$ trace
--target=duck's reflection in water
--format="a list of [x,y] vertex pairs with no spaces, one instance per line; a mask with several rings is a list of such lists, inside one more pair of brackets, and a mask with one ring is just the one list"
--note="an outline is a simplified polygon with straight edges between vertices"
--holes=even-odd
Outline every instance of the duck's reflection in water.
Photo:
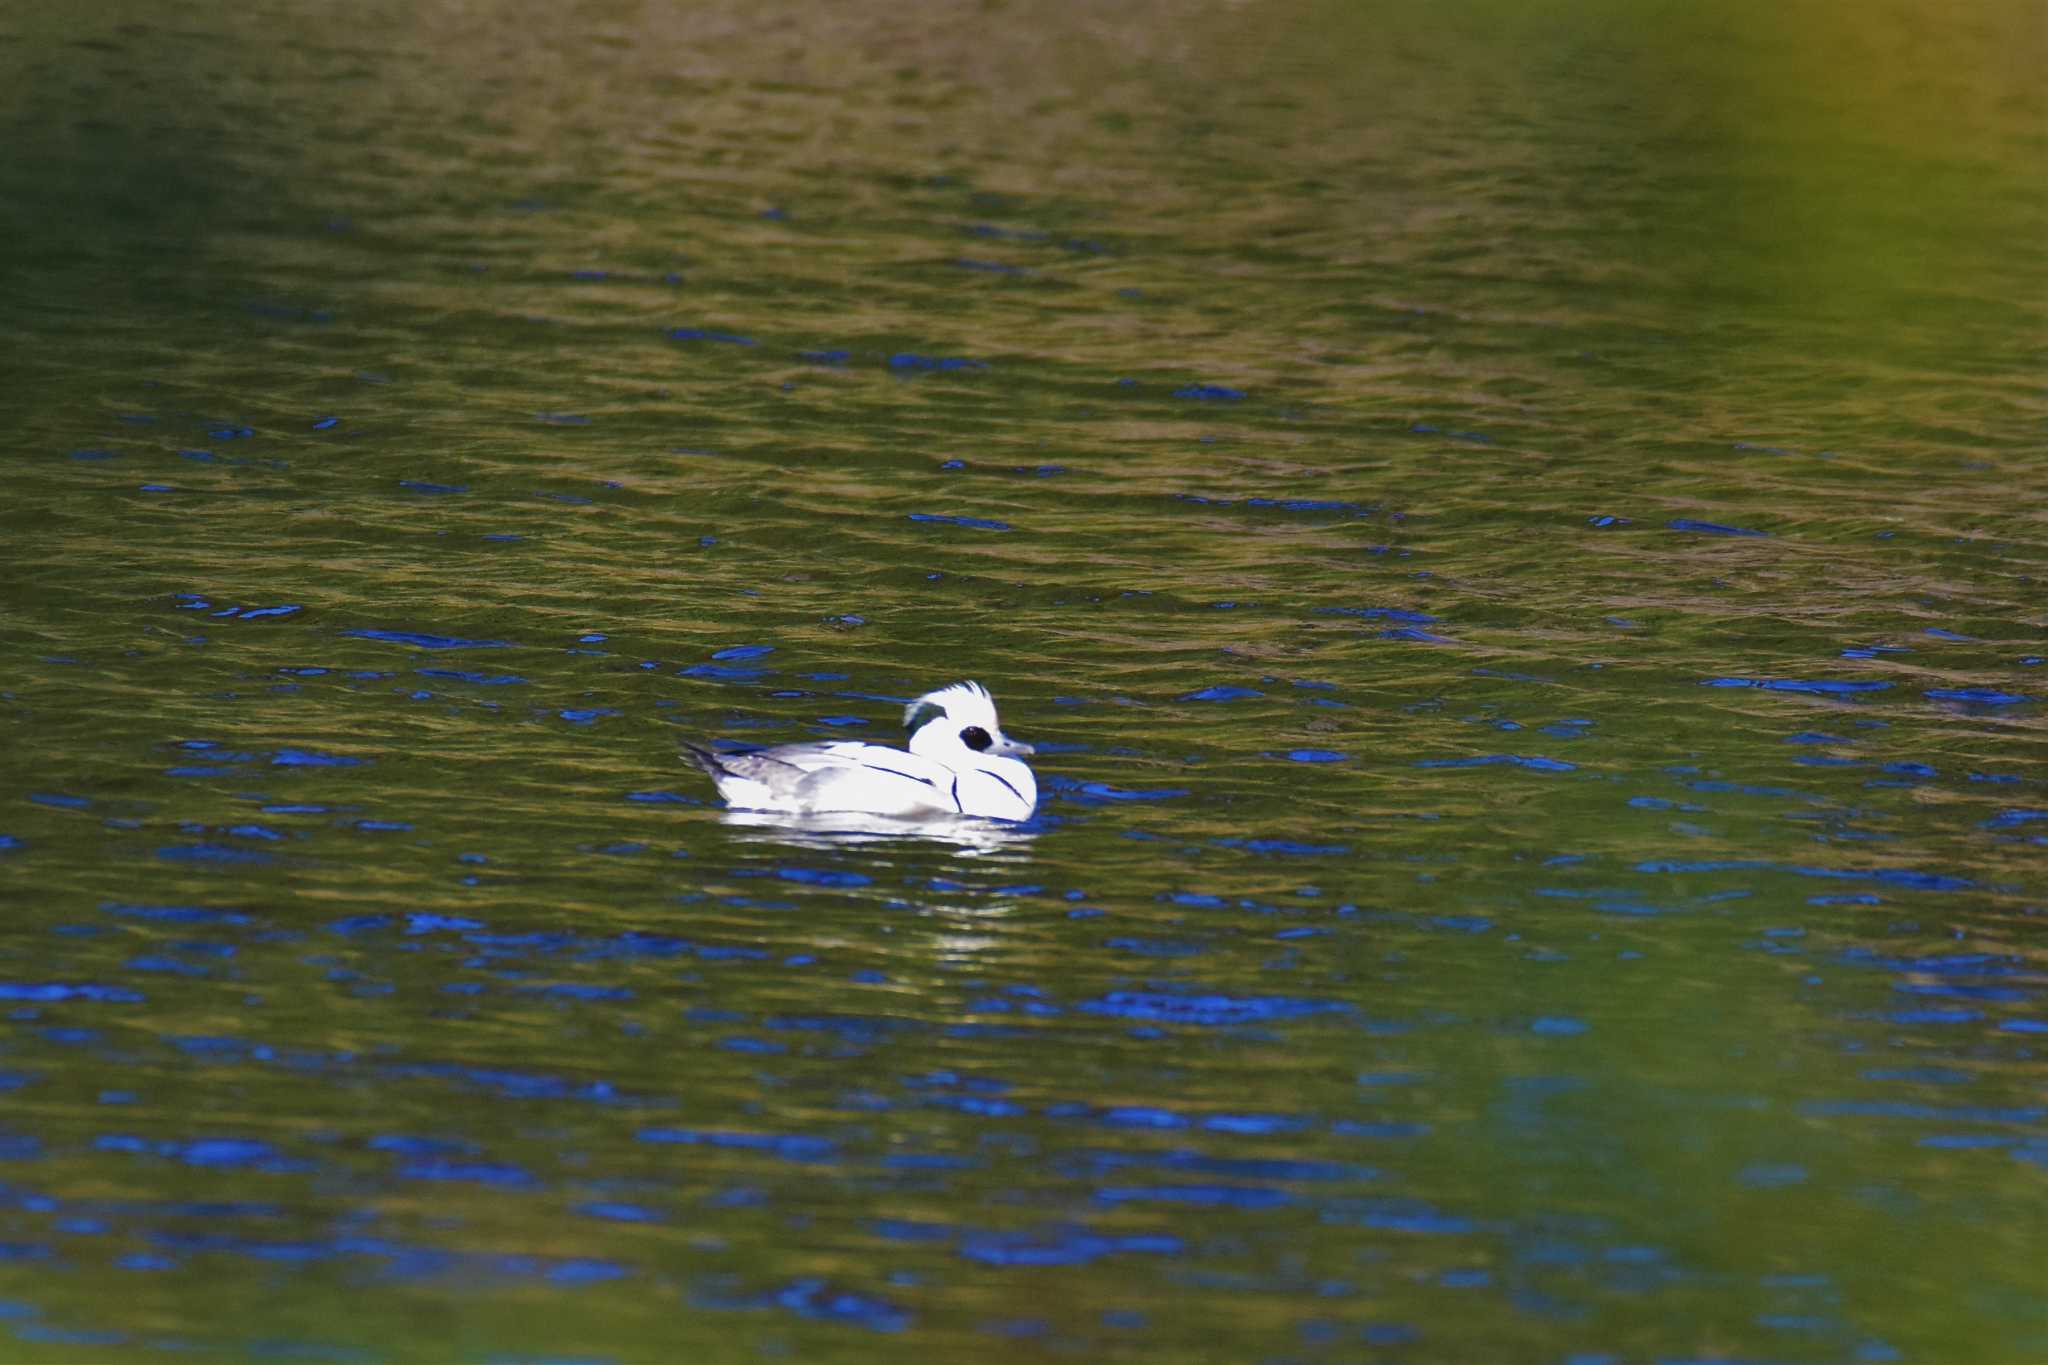
[[743,840],[819,849],[908,841],[951,845],[960,856],[1019,855],[1029,850],[1039,831],[1030,825],[972,817],[901,818],[858,812],[837,812],[796,815],[728,809],[719,814],[723,823]]

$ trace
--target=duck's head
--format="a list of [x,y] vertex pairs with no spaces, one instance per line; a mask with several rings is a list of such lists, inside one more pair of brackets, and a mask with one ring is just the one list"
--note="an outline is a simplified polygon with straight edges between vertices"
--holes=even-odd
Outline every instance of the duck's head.
[[1001,730],[991,695],[976,682],[962,682],[925,694],[906,705],[904,722],[910,733],[908,743],[910,752],[958,767],[967,766],[993,758],[1021,759],[1034,753],[1032,746],[1010,740]]

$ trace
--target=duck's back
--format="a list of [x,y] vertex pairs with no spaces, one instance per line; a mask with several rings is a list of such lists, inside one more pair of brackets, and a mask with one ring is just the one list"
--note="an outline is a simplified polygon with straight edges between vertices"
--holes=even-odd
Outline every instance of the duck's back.
[[861,742],[835,741],[735,753],[716,753],[686,744],[686,752],[711,776],[721,797],[736,808],[789,813],[859,812],[910,817],[959,812],[953,793],[954,775],[942,765],[901,750]]

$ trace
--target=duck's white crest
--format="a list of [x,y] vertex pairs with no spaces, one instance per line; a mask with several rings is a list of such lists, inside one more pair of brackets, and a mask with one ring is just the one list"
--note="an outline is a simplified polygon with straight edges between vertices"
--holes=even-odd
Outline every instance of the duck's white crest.
[[926,694],[906,704],[904,711],[904,726],[915,733],[928,720],[945,717],[960,726],[979,725],[994,732],[999,729],[994,701],[988,691],[977,682],[965,681]]
[[724,754],[687,744],[686,751],[712,778],[721,796],[732,808],[798,816],[838,813],[861,813],[903,820],[973,817],[1018,821],[1030,818],[1038,802],[1036,779],[1023,759],[1034,751],[1002,734],[992,696],[976,682],[961,682],[924,694],[907,704],[904,715],[910,734],[907,750],[850,740],[799,744]]

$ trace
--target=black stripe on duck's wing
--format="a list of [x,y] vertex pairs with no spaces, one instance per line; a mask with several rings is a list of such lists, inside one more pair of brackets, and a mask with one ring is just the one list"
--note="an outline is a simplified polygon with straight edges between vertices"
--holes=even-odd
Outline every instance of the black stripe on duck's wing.
[[876,763],[862,761],[855,764],[847,765],[861,767],[908,779],[936,789],[937,783],[932,779],[918,776]]
[[770,752],[790,755],[797,759],[813,758],[824,760],[810,771],[818,771],[828,767],[862,768],[905,778],[936,789],[940,785],[939,778],[905,770],[921,766],[937,769],[943,777],[945,771],[941,766],[900,749],[861,741],[836,740],[811,744],[787,746]]
[[765,749],[746,751],[747,756],[758,756],[805,770],[813,770],[829,767],[859,766],[864,764],[866,751],[875,750],[883,754],[903,752],[856,741],[821,741],[783,745]]
[[[996,781],[1012,794],[1020,803],[1031,805],[1015,787],[997,773],[988,769],[978,769],[981,774]],[[956,780],[956,800],[957,804],[957,778]]]

